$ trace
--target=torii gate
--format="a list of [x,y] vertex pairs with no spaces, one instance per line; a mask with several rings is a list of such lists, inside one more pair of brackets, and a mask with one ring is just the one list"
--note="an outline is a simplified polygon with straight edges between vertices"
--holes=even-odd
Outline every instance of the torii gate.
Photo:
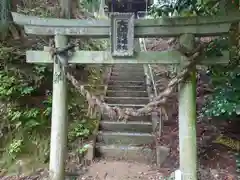
[[[187,57],[177,50],[173,50],[160,52],[136,52],[134,46],[134,38],[159,37],[180,37],[180,45],[189,51],[194,50],[194,37],[215,36],[228,33],[231,23],[240,21],[240,13],[226,16],[202,17],[182,17],[151,19],[134,19],[133,13],[114,13],[110,16],[110,20],[84,20],[48,18],[41,18],[12,13],[14,22],[20,25],[24,25],[25,32],[28,34],[33,34],[49,36],[55,36],[55,44],[57,48],[65,48],[67,45],[67,36],[72,36],[96,38],[111,38],[111,51],[75,51],[71,57],[67,59],[59,55],[58,58],[61,61],[53,61],[52,54],[46,51],[26,51],[27,63],[53,63],[54,67],[53,97],[52,108],[51,147],[50,156],[50,172],[52,180],[64,180],[64,167],[66,147],[67,121],[66,86],[65,64],[69,63],[92,64],[116,64],[120,63],[137,64],[170,64],[179,65],[180,68],[189,63]],[[196,82],[195,69],[188,80],[181,85],[179,93],[179,130],[180,168],[183,180],[196,180],[197,174],[197,157],[196,142]],[[226,64],[229,60],[229,52],[224,52],[222,57],[213,57],[208,59],[203,55],[201,64],[207,65],[220,64]],[[118,36],[129,40],[124,43],[118,40]],[[117,25],[122,25],[126,28],[123,30],[117,28]],[[195,158],[188,159],[189,156]],[[64,63],[62,67],[60,62]],[[192,146],[194,148],[187,148]]]

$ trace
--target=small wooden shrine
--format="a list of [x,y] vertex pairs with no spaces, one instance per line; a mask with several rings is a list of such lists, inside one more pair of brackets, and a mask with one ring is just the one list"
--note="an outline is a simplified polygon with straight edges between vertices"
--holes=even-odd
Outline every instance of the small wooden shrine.
[[105,0],[105,3],[108,8],[108,11],[111,12],[134,12],[135,14],[140,11],[146,11],[147,7],[148,8],[151,4],[152,6],[153,0]]

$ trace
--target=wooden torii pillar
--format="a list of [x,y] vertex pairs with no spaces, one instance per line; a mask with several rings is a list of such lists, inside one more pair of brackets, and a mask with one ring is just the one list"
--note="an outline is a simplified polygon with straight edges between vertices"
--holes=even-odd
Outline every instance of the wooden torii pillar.
[[[136,52],[134,46],[134,38],[159,37],[180,37],[180,42],[183,47],[190,51],[194,48],[194,37],[213,36],[227,34],[231,23],[240,21],[240,13],[226,16],[212,17],[182,17],[151,19],[140,19],[134,20],[133,14],[125,14],[117,13],[112,15],[110,20],[85,20],[46,18],[40,18],[32,16],[27,16],[16,13],[11,13],[16,24],[23,25],[26,33],[31,34],[49,36],[55,36],[55,43],[57,47],[64,48],[66,41],[59,41],[59,36],[72,36],[96,38],[107,38],[111,37],[112,47],[111,51],[75,51],[72,56],[68,59],[57,56],[63,62],[72,64],[76,63],[83,64],[117,64],[121,63],[136,64],[170,64],[177,65],[181,67],[189,63],[188,58],[177,50],[173,50],[158,52],[154,51],[142,52]],[[27,63],[52,63],[54,67],[53,98],[52,121],[53,124],[52,129],[50,166],[51,176],[52,180],[64,180],[64,167],[66,148],[67,127],[65,125],[67,119],[66,114],[67,105],[65,99],[62,95],[66,88],[65,67],[54,61],[51,54],[47,51],[35,51],[31,50],[26,52]],[[180,168],[183,180],[197,180],[197,160],[196,139],[196,79],[194,69],[190,78],[185,82],[181,86],[179,94],[179,130]],[[200,63],[205,65],[224,64],[228,63],[229,59],[229,53],[224,51],[223,56],[207,58],[204,55]],[[121,22],[125,27],[125,32],[117,31],[116,26]],[[129,40],[126,43],[118,42],[117,37],[121,35]],[[123,43],[124,48],[119,47]]]

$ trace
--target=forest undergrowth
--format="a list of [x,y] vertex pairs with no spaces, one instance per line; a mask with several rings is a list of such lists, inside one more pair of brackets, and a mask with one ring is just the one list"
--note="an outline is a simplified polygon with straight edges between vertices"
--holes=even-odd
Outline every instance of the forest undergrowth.
[[[48,38],[44,37],[28,36],[23,34],[20,27],[20,36],[15,38],[11,35],[5,36],[5,41],[1,41],[0,46],[0,119],[0,176],[8,174],[24,173],[25,174],[31,173],[37,169],[47,167],[49,160],[50,133],[52,100],[52,80],[53,72],[52,65],[30,64],[26,63],[25,50],[36,49],[42,50],[44,46],[48,46]],[[80,155],[85,152],[84,143],[92,133],[97,123],[97,118],[92,118],[87,116],[86,110],[88,106],[85,99],[68,83],[68,117],[69,121],[68,138],[68,142],[69,150],[73,153]],[[19,13],[44,17],[56,17],[60,9],[56,1],[37,0],[37,1],[23,0],[16,8]],[[91,91],[98,94],[101,90],[99,87],[103,82],[102,75],[103,77],[104,67],[100,65],[94,66],[77,65],[73,71],[78,79],[86,83]],[[82,39],[79,49],[92,50],[103,50],[106,46],[106,42],[102,40]],[[79,12],[78,17],[84,17],[81,12],[76,10],[80,7],[75,7],[75,12]]]

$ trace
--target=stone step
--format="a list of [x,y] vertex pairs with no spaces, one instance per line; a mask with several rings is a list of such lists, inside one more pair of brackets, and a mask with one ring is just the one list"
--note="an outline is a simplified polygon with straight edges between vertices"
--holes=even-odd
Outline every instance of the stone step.
[[140,75],[136,76],[132,74],[126,74],[124,75],[113,75],[110,77],[110,81],[127,81],[131,80],[138,81],[144,81],[145,79],[146,78],[142,75],[138,76]]
[[112,69],[124,69],[135,70],[142,69],[143,71],[143,65],[139,66],[137,66],[133,64],[128,64],[124,65],[121,65],[113,66]]
[[147,97],[105,97],[104,99],[106,103],[113,104],[145,104],[149,103],[149,98]]
[[146,91],[146,87],[144,86],[133,86],[135,85],[127,86],[122,85],[116,84],[118,85],[108,85],[108,90],[119,91]]
[[138,76],[144,76],[144,70],[139,70],[141,69],[137,70],[131,69],[129,70],[125,68],[126,69],[119,70],[121,71],[117,70],[114,70],[114,68],[111,72],[111,75],[126,75],[130,74]]
[[111,75],[119,75],[122,76],[120,75],[131,76],[144,76],[144,71],[142,70],[131,70],[123,69],[121,70],[112,70]]
[[142,147],[122,145],[121,146],[117,145],[106,145],[99,143],[97,143],[96,146],[96,156],[105,158],[106,159],[125,160],[133,161],[141,163],[151,164],[156,162],[156,150],[148,147]]
[[[133,116],[129,117],[128,122],[132,121],[147,122],[152,122],[151,115],[146,115],[148,116],[138,116],[140,117],[136,116]],[[103,120],[113,121],[115,122],[118,120],[116,119],[109,119],[108,115],[107,114],[103,114],[101,118]]]
[[97,142],[99,142],[103,143],[107,145],[113,144],[122,145],[127,145],[134,146],[148,144],[154,144],[155,140],[153,135],[149,133],[138,133],[120,132],[113,132],[99,131],[97,137]]
[[119,86],[144,86],[145,88],[146,84],[145,81],[128,81],[130,80],[126,81],[122,81],[118,80],[120,81],[114,80],[110,80],[108,83],[109,86],[116,86],[114,85]]
[[111,75],[114,76],[127,76],[131,75],[136,76],[143,76],[144,78],[145,73],[144,75],[144,71],[133,71],[129,70],[131,71],[112,71]]
[[121,132],[137,132],[148,133],[152,133],[153,129],[152,128],[152,124],[151,122],[133,121],[127,121],[127,123],[126,123],[122,121],[109,121],[104,120],[100,121],[100,130],[104,131]]
[[121,97],[148,97],[148,95],[147,91],[116,91],[108,90],[106,96],[112,97],[110,96]]
[[128,66],[130,67],[126,66],[124,67],[114,67],[112,68],[112,72],[144,72],[144,68],[142,67],[134,67]]
[[107,104],[112,107],[116,106],[122,108],[130,108],[137,109],[141,108],[145,106],[145,104],[109,104],[111,103]]
[[117,70],[116,71],[112,71],[111,76],[127,76],[131,77],[136,76],[144,76],[144,74],[145,76],[144,71],[138,71],[124,70],[119,70],[121,71]]
[[133,64],[123,63],[121,64],[115,64],[111,67],[127,67],[127,66],[135,68],[138,67],[143,67],[143,65],[141,64]]

